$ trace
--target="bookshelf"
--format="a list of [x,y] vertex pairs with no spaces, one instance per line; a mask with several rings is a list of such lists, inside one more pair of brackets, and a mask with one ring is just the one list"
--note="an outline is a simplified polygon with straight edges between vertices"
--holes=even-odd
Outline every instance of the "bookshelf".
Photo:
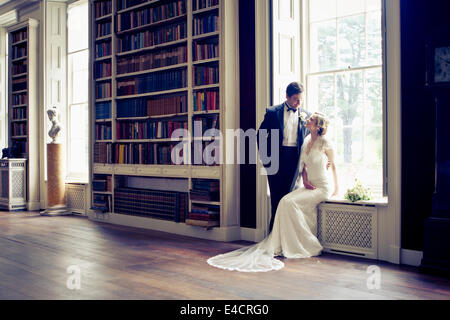
[[[91,56],[91,161],[92,203],[93,211],[90,218],[108,222],[218,240],[234,240],[239,238],[239,165],[222,164],[218,161],[229,147],[219,135],[206,130],[215,128],[224,134],[225,129],[238,129],[238,31],[235,22],[238,17],[238,0],[175,0],[171,1],[117,0],[90,0],[91,28],[90,39],[93,49]],[[177,129],[187,130],[188,134],[172,135]],[[110,181],[110,189],[105,190],[103,181]],[[206,159],[202,156],[205,151],[210,155]],[[178,155],[172,160],[171,154]]]
[[31,210],[38,210],[40,205],[38,199],[39,185],[38,150],[39,146],[38,135],[37,84],[37,35],[38,21],[34,19],[29,19],[21,23],[8,28],[9,64],[9,84],[8,89],[9,95],[8,102],[9,110],[8,114],[9,120],[9,147],[15,147],[19,158],[27,159],[27,178],[26,176],[28,209]]

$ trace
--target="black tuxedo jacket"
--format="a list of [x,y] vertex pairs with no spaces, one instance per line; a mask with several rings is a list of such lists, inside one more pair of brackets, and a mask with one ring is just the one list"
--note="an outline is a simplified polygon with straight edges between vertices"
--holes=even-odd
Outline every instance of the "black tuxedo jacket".
[[[266,111],[265,117],[258,130],[258,149],[264,136],[261,135],[261,130],[266,129],[268,134],[267,141],[267,154],[270,158],[273,152],[278,152],[279,155],[282,145],[284,129],[284,114],[285,102],[283,104],[267,108]],[[305,127],[305,123],[299,119],[298,126],[297,142],[297,146],[298,156],[300,157],[301,148],[305,137],[309,134],[309,130]],[[271,129],[279,129],[279,137],[278,150],[271,150],[271,146],[272,138]],[[308,118],[311,114],[305,110],[299,107],[298,112],[299,117],[301,112],[305,112]],[[291,189],[293,188],[298,175],[298,163],[297,166],[297,170],[292,184]],[[269,167],[272,165],[269,163],[264,165],[264,167]]]

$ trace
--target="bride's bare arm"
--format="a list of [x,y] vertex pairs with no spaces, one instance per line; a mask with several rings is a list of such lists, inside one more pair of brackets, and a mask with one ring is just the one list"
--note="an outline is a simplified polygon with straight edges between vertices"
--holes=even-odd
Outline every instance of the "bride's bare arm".
[[335,188],[333,193],[332,196],[337,196],[339,192],[339,188],[337,176],[337,172],[335,163],[334,158],[334,153],[333,149],[327,149],[329,150],[325,150],[325,152],[328,158],[330,166],[332,170],[334,183]]

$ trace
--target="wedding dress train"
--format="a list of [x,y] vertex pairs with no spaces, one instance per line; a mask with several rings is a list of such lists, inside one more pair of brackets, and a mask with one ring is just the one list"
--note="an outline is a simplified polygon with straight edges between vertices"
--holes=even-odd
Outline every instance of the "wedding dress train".
[[251,246],[242,248],[210,258],[207,262],[212,266],[228,270],[234,270],[244,272],[264,272],[284,268],[284,263],[274,257],[281,256],[288,258],[304,258],[319,255],[323,249],[317,238],[317,205],[328,198],[332,192],[326,173],[327,157],[324,151],[331,148],[329,142],[323,137],[319,136],[307,154],[306,149],[311,137],[307,136],[302,146],[299,169],[305,164],[307,168],[308,179],[317,189],[310,190],[303,187],[293,191],[282,198],[277,208],[272,232],[261,242]]

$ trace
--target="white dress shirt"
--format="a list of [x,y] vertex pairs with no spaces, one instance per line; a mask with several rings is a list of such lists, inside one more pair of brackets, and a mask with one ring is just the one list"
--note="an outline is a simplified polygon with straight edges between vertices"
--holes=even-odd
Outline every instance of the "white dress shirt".
[[295,112],[291,111],[288,111],[288,106],[287,102],[285,102],[284,107],[284,123],[283,140],[282,145],[285,146],[296,147],[297,145],[298,124],[299,118],[299,114],[298,107]]

